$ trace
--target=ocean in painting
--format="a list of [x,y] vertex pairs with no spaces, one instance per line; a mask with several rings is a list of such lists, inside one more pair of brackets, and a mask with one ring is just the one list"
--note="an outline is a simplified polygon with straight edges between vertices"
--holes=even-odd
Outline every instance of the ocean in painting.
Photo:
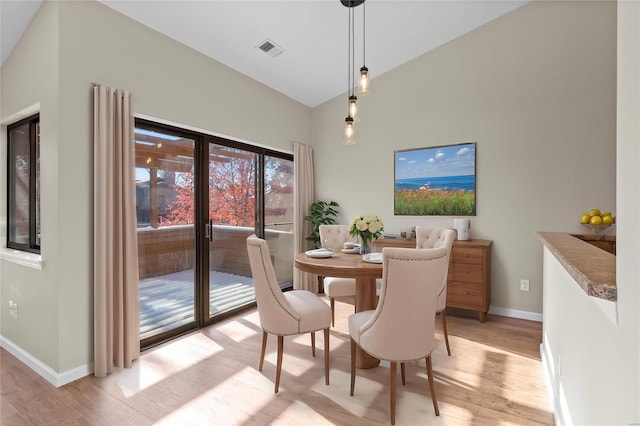
[[433,177],[412,178],[396,180],[395,187],[396,192],[403,190],[434,189],[456,191],[460,190],[473,191],[475,187],[475,175],[461,175],[459,176]]

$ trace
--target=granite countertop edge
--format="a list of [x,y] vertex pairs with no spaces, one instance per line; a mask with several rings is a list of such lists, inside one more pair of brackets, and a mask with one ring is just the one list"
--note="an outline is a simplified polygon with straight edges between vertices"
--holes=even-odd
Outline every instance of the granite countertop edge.
[[590,296],[616,302],[617,298],[616,277],[616,257],[609,253],[567,233],[551,232],[539,232],[538,234],[543,243],[559,261],[585,292]]

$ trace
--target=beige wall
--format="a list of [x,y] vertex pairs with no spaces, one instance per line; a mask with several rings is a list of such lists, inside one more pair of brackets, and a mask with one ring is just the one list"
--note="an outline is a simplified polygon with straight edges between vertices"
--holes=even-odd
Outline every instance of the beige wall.
[[[11,298],[19,304],[19,320],[10,319],[7,308],[2,310],[1,335],[51,369],[52,375],[91,365],[93,356],[92,227],[92,82],[130,90],[134,96],[135,113],[179,123],[194,128],[225,135],[292,153],[292,141],[310,143],[310,109],[192,50],[121,15],[97,2],[45,2],[24,37],[1,69],[1,120],[31,105],[41,101],[42,141],[42,271],[31,269],[2,260],[0,293],[3,305]],[[6,203],[6,184],[2,184],[0,199]],[[3,203],[2,214],[7,210]]]
[[[342,126],[346,112],[345,94],[313,110],[313,142],[316,152],[317,197],[340,202],[343,223],[360,214],[377,214],[383,218],[386,232],[395,232],[412,225],[453,225],[452,217],[421,217],[393,216],[394,150],[477,141],[477,215],[471,218],[471,238],[493,239],[492,276],[492,310],[513,314],[542,312],[542,248],[537,236],[538,231],[586,232],[578,222],[580,213],[595,207],[614,210],[616,205],[615,160],[616,8],[613,2],[540,2],[530,3],[396,69],[372,80],[372,94],[359,100],[361,107],[356,146],[342,145]],[[520,278],[530,279],[530,292],[519,291]],[[367,56],[376,56],[375,46],[368,46]]]
[[[59,123],[58,92],[59,67],[57,34],[59,26],[57,7],[45,2],[9,58],[1,68],[0,81],[1,92],[0,119],[5,124],[4,119],[28,108],[33,112],[38,110],[32,106],[40,103],[41,137],[41,173],[46,179],[42,179],[41,204],[43,240],[51,243],[42,245],[42,258],[46,266],[41,271],[3,261],[0,278],[1,322],[1,333],[2,337],[18,343],[22,349],[54,370],[59,369],[59,325],[60,307],[58,302],[61,294],[58,263],[59,243],[57,230],[58,214],[57,208]],[[2,166],[0,193],[0,211],[2,226],[2,247],[6,240],[6,128],[2,126],[2,145],[0,162]],[[10,299],[18,304],[19,320],[11,319],[6,308]]]

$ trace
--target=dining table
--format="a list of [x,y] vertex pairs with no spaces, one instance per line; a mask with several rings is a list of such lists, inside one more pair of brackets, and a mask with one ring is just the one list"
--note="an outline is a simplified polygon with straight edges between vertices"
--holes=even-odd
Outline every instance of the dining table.
[[[382,278],[383,268],[382,263],[369,262],[364,260],[362,255],[355,253],[345,253],[336,251],[329,257],[312,257],[303,252],[295,255],[295,265],[299,270],[313,274],[327,277],[354,278],[356,284],[355,311],[358,312],[375,309],[377,305],[376,284],[376,278]],[[380,360],[368,354],[357,346],[356,355],[356,368],[371,368],[379,365]]]

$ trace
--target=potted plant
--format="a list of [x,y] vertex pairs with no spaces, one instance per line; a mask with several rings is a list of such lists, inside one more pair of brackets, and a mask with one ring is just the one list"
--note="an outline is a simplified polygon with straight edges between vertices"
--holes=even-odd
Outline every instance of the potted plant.
[[316,201],[310,205],[310,214],[304,217],[304,219],[312,223],[312,233],[305,239],[312,242],[314,248],[321,248],[321,243],[319,233],[319,226],[326,224],[335,224],[338,211],[333,207],[339,207],[338,203],[334,201]]

